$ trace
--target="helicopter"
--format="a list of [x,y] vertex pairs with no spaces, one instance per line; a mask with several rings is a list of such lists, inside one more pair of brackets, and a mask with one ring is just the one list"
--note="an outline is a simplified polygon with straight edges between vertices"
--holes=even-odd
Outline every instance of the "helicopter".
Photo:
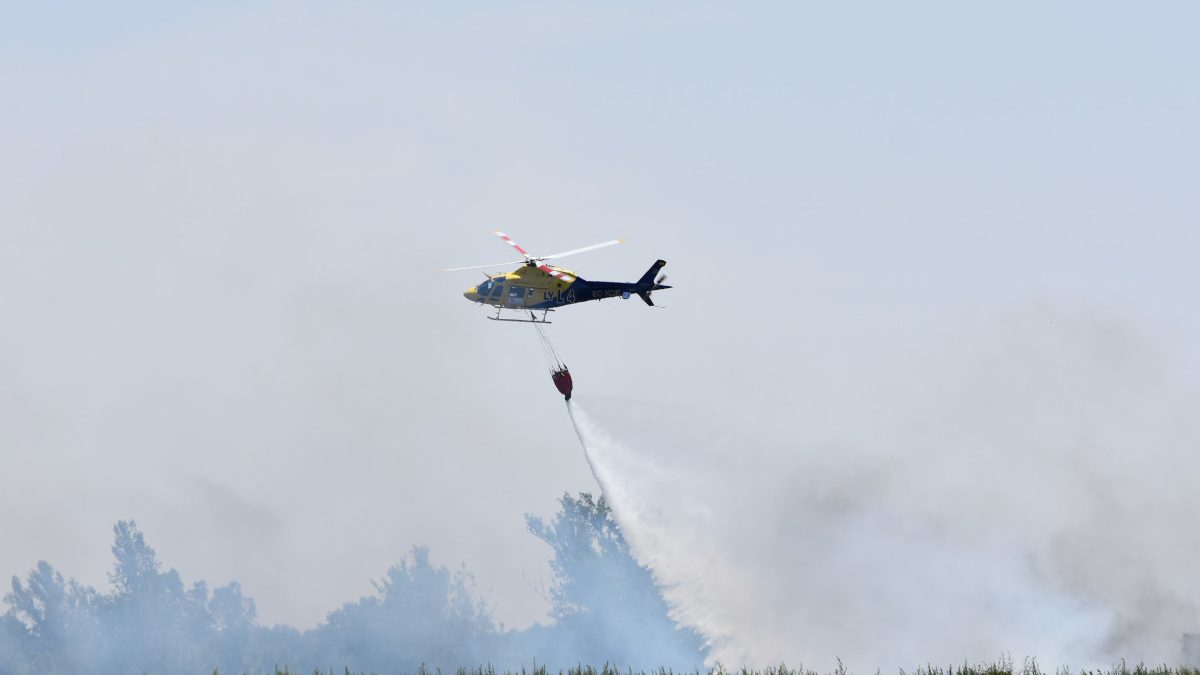
[[[471,302],[496,307],[496,315],[485,317],[492,320],[531,323],[552,323],[547,320],[548,313],[567,305],[594,300],[619,297],[627,299],[636,294],[649,306],[655,306],[650,296],[654,291],[672,288],[663,284],[667,275],[655,276],[667,262],[659,259],[635,282],[586,281],[573,271],[544,263],[548,260],[557,259],[622,243],[620,238],[580,248],[544,256],[532,256],[506,234],[498,230],[494,233],[524,257],[523,261],[464,267],[450,268],[444,271],[460,271],[512,265],[521,266],[509,273],[492,275],[484,273],[488,281],[464,291],[463,296]],[[530,318],[509,318],[500,316],[505,309],[529,313]],[[542,312],[541,318],[537,318],[536,311]]]

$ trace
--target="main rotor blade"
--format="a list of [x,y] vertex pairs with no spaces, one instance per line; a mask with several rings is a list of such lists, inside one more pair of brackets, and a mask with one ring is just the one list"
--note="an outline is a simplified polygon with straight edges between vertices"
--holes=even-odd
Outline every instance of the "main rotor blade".
[[498,230],[497,229],[494,233],[499,237],[512,246],[524,257],[527,262],[534,262],[535,259],[526,251],[506,234]]
[[563,272],[554,269],[547,265],[543,264],[538,267],[538,269],[552,277],[556,278],[568,283],[573,282],[575,277]]
[[448,268],[442,271],[449,272],[489,268],[492,267],[525,265],[528,261],[517,261],[513,262],[509,262],[475,266]]
[[534,259],[540,261],[560,258],[576,254],[623,243],[622,239],[616,239],[580,248],[535,258]]

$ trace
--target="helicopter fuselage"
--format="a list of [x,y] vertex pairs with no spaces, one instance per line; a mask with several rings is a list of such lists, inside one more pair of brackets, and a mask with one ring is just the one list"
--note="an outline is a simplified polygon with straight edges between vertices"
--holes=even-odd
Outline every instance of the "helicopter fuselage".
[[565,269],[548,265],[549,273],[530,263],[506,274],[491,275],[487,281],[464,292],[464,297],[470,301],[503,309],[528,310],[551,310],[571,304],[609,298],[638,296],[651,306],[650,292],[671,287],[655,283],[655,274],[666,262],[659,259],[638,282],[588,281]]

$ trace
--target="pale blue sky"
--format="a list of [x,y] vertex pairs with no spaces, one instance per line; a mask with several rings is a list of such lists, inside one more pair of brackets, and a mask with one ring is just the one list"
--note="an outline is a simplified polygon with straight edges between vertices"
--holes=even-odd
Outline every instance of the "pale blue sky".
[[[0,574],[23,573],[42,557],[90,583],[103,583],[110,524],[132,516],[185,579],[240,580],[266,620],[311,625],[336,603],[359,594],[413,543],[429,543],[438,562],[467,562],[510,623],[523,626],[546,609],[522,578],[544,576],[546,552],[522,530],[522,512],[549,513],[562,490],[594,489],[526,327],[490,324],[459,295],[478,278],[437,269],[499,260],[507,253],[489,232],[501,226],[532,251],[547,252],[623,236],[628,244],[569,261],[584,278],[634,279],[659,256],[676,288],[661,295],[664,311],[615,302],[564,309],[552,329],[582,395],[675,406],[770,448],[822,441],[871,442],[949,397],[980,356],[1054,325],[1094,324],[1126,336],[1183,386],[1195,381],[1200,324],[1195,313],[1200,92],[1195,3],[192,3],[9,3],[0,10],[0,451]],[[243,554],[268,541],[262,558]],[[323,576],[321,588],[292,590]]]

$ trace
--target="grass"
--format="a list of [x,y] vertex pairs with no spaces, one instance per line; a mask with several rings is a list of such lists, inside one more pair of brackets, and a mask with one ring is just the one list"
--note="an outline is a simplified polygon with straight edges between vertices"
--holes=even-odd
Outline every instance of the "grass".
[[[1084,670],[1073,671],[1063,668],[1050,672],[1042,670],[1035,659],[1027,658],[1019,666],[1010,658],[1004,658],[989,664],[934,665],[927,664],[910,671],[899,669],[896,675],[1200,675],[1200,668],[1181,666],[1173,667],[1165,665],[1149,666],[1139,664],[1131,668],[1123,661],[1108,669]],[[719,664],[711,669],[677,672],[665,668],[649,671],[622,670],[606,664],[602,667],[578,666],[563,670],[549,670],[544,667],[516,670],[498,670],[491,666],[470,669],[460,668],[452,675],[853,675],[839,660],[836,669],[824,673],[803,667],[791,668],[784,664],[759,670],[746,668],[729,670]],[[376,673],[356,673],[347,668],[342,672],[313,670],[311,675],[380,675]],[[430,669],[423,666],[411,675],[451,675],[439,669]],[[277,669],[271,675],[308,675],[309,671],[292,671],[287,668]],[[873,675],[883,675],[879,670]],[[220,675],[216,670],[212,675]]]

